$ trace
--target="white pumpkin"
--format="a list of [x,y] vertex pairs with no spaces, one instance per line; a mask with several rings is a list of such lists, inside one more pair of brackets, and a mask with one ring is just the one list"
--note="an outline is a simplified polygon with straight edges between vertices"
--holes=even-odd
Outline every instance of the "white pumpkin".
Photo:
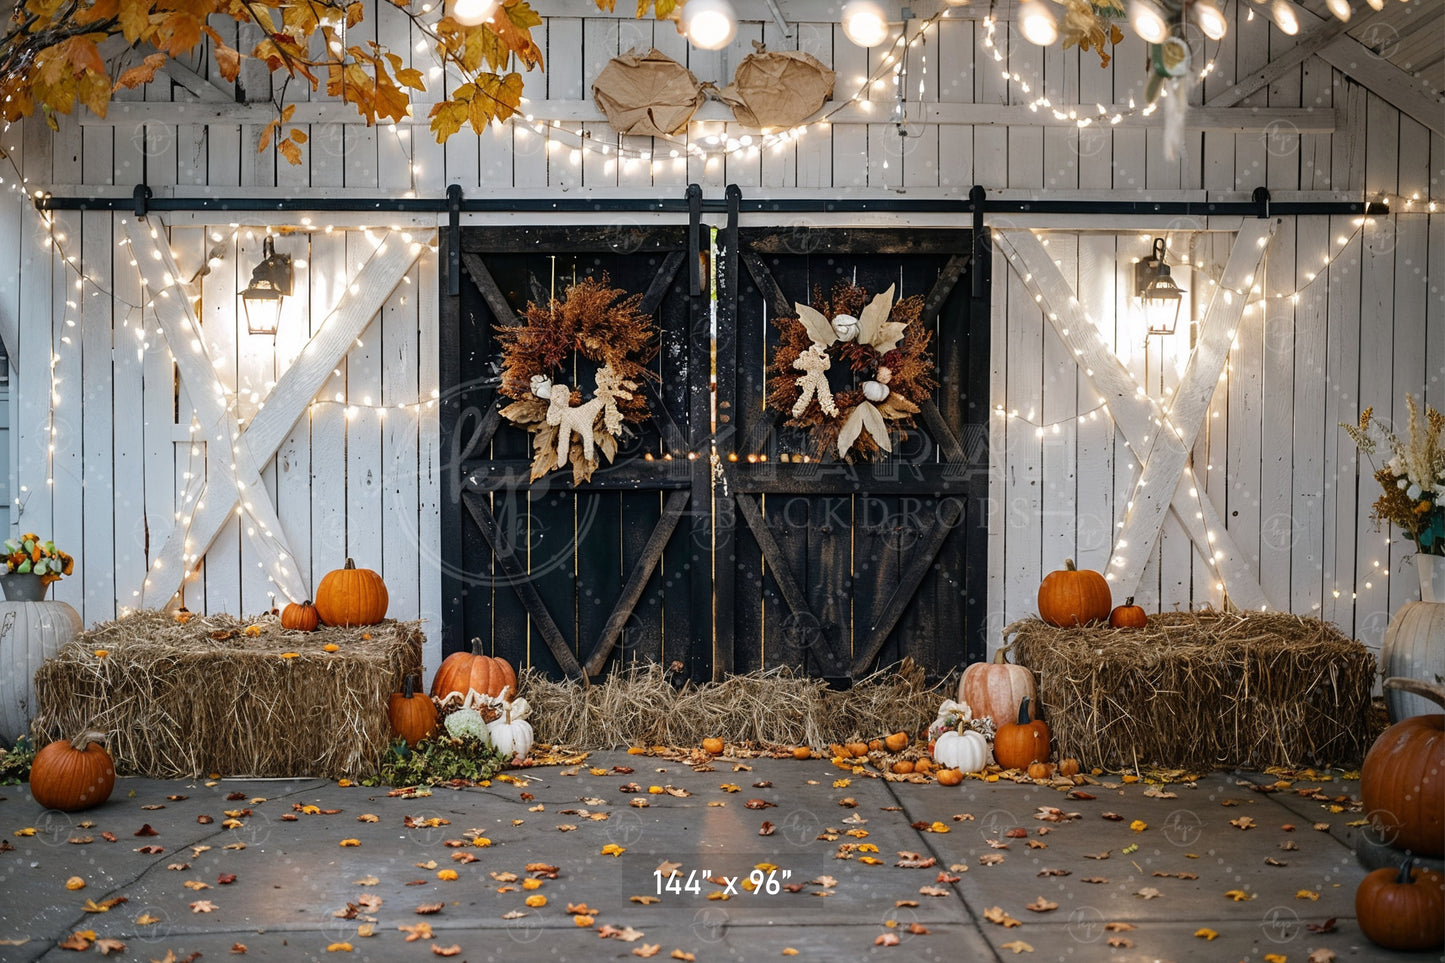
[[943,766],[965,772],[976,772],[982,770],[988,763],[991,755],[988,741],[980,733],[970,730],[961,733],[951,731],[941,734],[934,743],[933,758]]
[[32,718],[37,714],[39,700],[33,681],[37,671],[46,660],[54,656],[83,629],[80,615],[67,603],[56,601],[28,602],[0,602],[0,746],[9,747],[21,736],[29,732]]
[[[524,719],[517,717],[514,711],[514,703],[504,703],[501,710],[502,716],[488,724],[488,728],[492,744],[504,757],[511,758],[526,756],[533,744],[534,736],[531,724]],[[522,707],[527,708],[524,700],[516,700],[524,703]]]

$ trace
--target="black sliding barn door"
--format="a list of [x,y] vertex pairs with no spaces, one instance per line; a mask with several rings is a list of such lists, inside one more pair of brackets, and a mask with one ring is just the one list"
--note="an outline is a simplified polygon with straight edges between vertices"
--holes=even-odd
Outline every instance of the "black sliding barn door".
[[[730,536],[719,556],[719,607],[732,612],[731,637],[718,639],[736,672],[788,664],[833,680],[856,679],[908,655],[936,678],[982,652],[986,606],[988,311],[970,298],[971,232],[954,230],[789,230],[742,229],[719,260],[731,273],[724,278],[726,317],[718,349],[720,415],[728,417],[726,475],[729,499],[719,500],[718,527]],[[770,319],[811,300],[815,287],[828,295],[839,280],[853,281],[875,295],[894,285],[896,298],[925,295],[922,321],[930,326],[940,386],[918,421],[883,461],[850,463],[816,459],[814,441],[803,431],[782,426],[788,415],[766,408],[768,365],[778,335]],[[837,386],[850,374],[834,370],[828,373]]]
[[[628,661],[683,663],[694,680],[785,665],[842,683],[909,655],[936,678],[983,652],[986,594],[988,307],[970,296],[970,231],[954,230],[731,229],[718,232],[717,292],[692,293],[685,226],[625,229],[462,229],[460,295],[444,299],[441,333],[443,652],[456,652],[478,637],[483,651],[557,675],[596,677]],[[653,367],[661,378],[650,400],[654,418],[584,485],[573,488],[569,470],[529,483],[530,435],[499,416],[496,326],[515,323],[528,302],[562,296],[572,279],[606,273],[614,287],[644,293],[662,341]],[[770,319],[841,279],[854,280],[874,294],[896,284],[896,296],[925,295],[940,386],[919,420],[884,461],[851,464],[813,458],[813,441],[765,407],[767,364],[778,337]]]
[[[480,650],[556,675],[599,675],[618,662],[693,660],[699,613],[710,613],[711,592],[705,560],[709,520],[707,461],[688,458],[691,451],[705,450],[710,423],[708,298],[690,296],[686,227],[464,229],[460,234],[462,277],[459,297],[447,299],[441,334],[443,507],[443,650],[449,654],[480,638]],[[661,340],[652,367],[660,379],[646,389],[653,417],[620,443],[616,461],[601,464],[589,483],[573,488],[570,468],[530,483],[531,435],[500,417],[497,366],[501,354],[495,328],[515,324],[527,305],[562,297],[572,281],[605,274],[613,287],[645,295],[642,310],[652,315]]]

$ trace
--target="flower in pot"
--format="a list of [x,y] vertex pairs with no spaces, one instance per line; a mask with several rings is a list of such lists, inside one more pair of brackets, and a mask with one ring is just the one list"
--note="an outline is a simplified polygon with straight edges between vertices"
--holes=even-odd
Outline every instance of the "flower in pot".
[[43,599],[49,584],[73,573],[74,559],[70,555],[59,550],[53,541],[41,540],[38,535],[28,533],[16,538],[6,539],[3,544],[5,554],[6,570],[3,585],[7,600],[36,601]]

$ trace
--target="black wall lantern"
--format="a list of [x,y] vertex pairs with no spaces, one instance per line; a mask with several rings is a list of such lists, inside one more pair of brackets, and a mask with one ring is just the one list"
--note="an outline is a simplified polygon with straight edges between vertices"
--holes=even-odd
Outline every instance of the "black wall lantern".
[[1163,238],[1154,238],[1150,257],[1137,261],[1134,266],[1134,294],[1145,310],[1150,335],[1171,335],[1175,333],[1185,291],[1177,286],[1165,261],[1165,242]]
[[292,293],[293,279],[292,260],[290,254],[276,254],[273,239],[268,233],[263,243],[263,260],[255,268],[249,285],[240,293],[250,334],[269,334],[274,337],[277,332],[282,299]]

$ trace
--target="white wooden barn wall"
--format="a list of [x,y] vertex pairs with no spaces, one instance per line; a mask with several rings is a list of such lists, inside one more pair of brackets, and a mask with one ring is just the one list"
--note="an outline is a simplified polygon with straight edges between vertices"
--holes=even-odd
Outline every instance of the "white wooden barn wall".
[[[1441,195],[1445,139],[1313,57],[1241,103],[1263,109],[1312,107],[1338,119],[1333,133],[1192,131],[1181,159],[1166,161],[1159,129],[1031,124],[918,126],[902,139],[891,124],[835,123],[777,151],[732,158],[672,160],[666,143],[626,137],[621,146],[652,151],[654,162],[575,152],[576,135],[542,136],[513,125],[436,144],[424,125],[370,128],[354,122],[310,123],[303,166],[255,152],[262,124],[232,120],[229,92],[213,98],[220,121],[175,125],[173,115],[114,104],[110,119],[66,118],[55,135],[36,122],[12,125],[2,143],[33,189],[127,193],[142,178],[156,191],[438,195],[453,181],[471,195],[676,194],[695,181],[712,197],[734,182],[748,195],[958,196],[975,183],[1008,195],[1246,198],[1250,190]],[[1374,531],[1368,516],[1376,485],[1337,426],[1367,405],[1401,424],[1406,391],[1445,405],[1445,216],[1398,212],[1359,228],[1347,218],[1286,217],[1269,251],[1261,282],[1266,304],[1246,312],[1194,457],[1200,497],[1211,500],[1276,606],[1330,620],[1377,645],[1389,613],[1415,592],[1405,547]],[[189,436],[190,404],[130,263],[120,214],[63,212],[50,227],[14,193],[8,193],[0,229],[0,316],[12,335],[11,529],[49,533],[81,563],[55,590],[93,624],[136,602],[149,557],[165,540],[206,461]],[[437,384],[437,267],[427,252],[396,290],[261,476],[309,583],[350,555],[385,574],[397,617],[437,619],[440,608],[436,421],[429,411],[377,413],[371,406],[429,400]],[[1024,286],[999,258],[995,264],[992,403],[1008,414],[995,414],[989,602],[995,629],[1033,610],[1038,581],[1067,557],[1103,569],[1138,466]],[[304,224],[299,213],[270,220],[301,229],[279,245],[303,261],[276,346],[237,325],[235,294],[259,256],[259,234],[217,215],[163,216],[182,274],[219,258],[198,282],[200,318],[223,383],[246,415],[320,323],[388,220],[341,215]],[[1000,63],[981,47],[982,24],[944,21],[912,62],[911,99],[926,56],[924,102],[1024,105],[1031,96],[1002,76],[1004,65],[1061,104],[1127,103],[1144,85],[1143,42],[1126,39],[1107,70],[1091,54],[1027,45],[999,26]],[[725,81],[753,41],[808,50],[838,70],[837,98],[849,97],[880,57],[849,44],[834,24],[799,24],[789,40],[771,23],[742,23],[736,43],[720,53],[691,51],[668,24],[594,18],[550,20],[535,31],[550,70],[528,77],[526,94],[540,117],[549,101],[580,102],[610,56],[650,44],[683,61],[703,80]],[[1058,223],[1047,244],[1134,378],[1163,397],[1178,383],[1189,335],[1149,339],[1126,307],[1129,264],[1168,223],[1122,233],[1118,220]],[[216,539],[185,596],[189,608],[250,613],[266,608],[272,591],[236,520]],[[1148,609],[1221,602],[1216,575],[1171,517],[1138,594]],[[1202,92],[1208,99],[1294,43],[1258,18],[1234,23]],[[1229,234],[1198,235],[1194,250],[1204,269],[1178,273],[1184,287],[1200,289],[1228,255]],[[409,23],[383,3],[367,26],[395,51],[414,49]],[[183,86],[158,84],[128,97],[213,109]],[[252,101],[270,96],[264,69],[242,74]],[[436,223],[399,225],[433,243]],[[595,141],[618,144],[603,123],[588,124]],[[870,93],[886,118],[893,94]],[[1329,254],[1338,255],[1317,281],[1307,280]],[[746,133],[717,123],[693,133]],[[1171,252],[1190,243],[1176,230]]]

